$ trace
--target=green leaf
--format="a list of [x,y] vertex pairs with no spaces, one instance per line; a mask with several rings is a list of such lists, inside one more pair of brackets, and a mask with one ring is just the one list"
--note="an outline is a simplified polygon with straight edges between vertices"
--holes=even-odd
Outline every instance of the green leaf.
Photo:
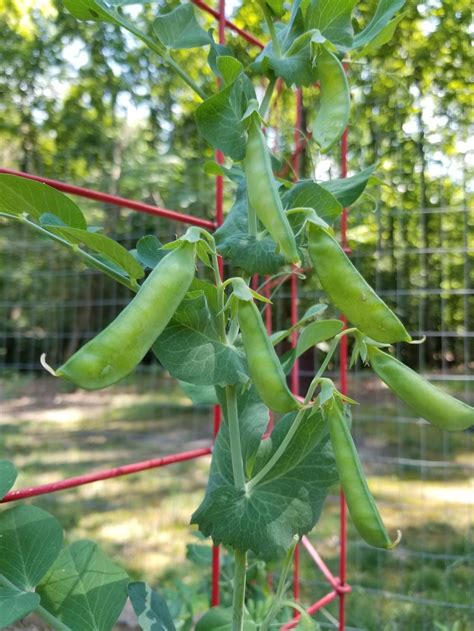
[[0,500],[4,497],[12,487],[16,480],[17,476],[17,471],[15,466],[12,462],[5,460],[0,460]]
[[146,235],[137,242],[136,254],[139,262],[148,268],[153,269],[167,253],[165,250],[162,250],[163,245],[155,235]]
[[211,563],[212,559],[212,548],[208,545],[191,544],[187,544],[186,549],[186,558],[196,565],[208,569]]
[[352,12],[358,0],[312,0],[306,14],[306,29],[318,29],[326,39],[335,45],[342,51],[349,50],[351,47],[354,35],[352,24]]
[[[204,500],[192,517],[192,523],[197,523],[203,535],[212,536],[215,543],[223,543],[239,549],[250,549],[263,558],[277,558],[282,556],[292,543],[294,534],[302,535],[310,530],[318,520],[329,488],[337,481],[337,472],[328,439],[327,425],[320,413],[305,416],[284,454],[266,477],[250,493],[234,488],[227,425],[222,424],[214,450],[209,483]],[[261,469],[281,443],[295,417],[295,413],[285,416],[275,427],[270,438],[263,442],[256,456],[249,460],[255,472]],[[249,467],[248,455],[244,460],[247,471]]]
[[100,0],[63,0],[64,5],[73,16],[80,20],[100,21],[113,22],[115,21],[110,17],[110,11],[106,5]]
[[218,404],[214,386],[204,385],[200,385],[200,386],[182,381],[179,381],[179,384],[186,395],[190,398],[194,405],[199,406],[205,406]]
[[[241,161],[245,157],[246,145],[246,124],[242,119],[248,105],[248,101],[256,97],[251,82],[241,69],[238,76],[221,90],[204,101],[197,109],[195,115],[197,125],[200,132],[207,141],[214,147],[230,157],[235,161]],[[217,68],[220,69],[219,56],[217,62]],[[228,71],[228,64],[224,63],[224,67]]]
[[319,184],[313,181],[300,181],[294,185],[291,189],[284,193],[282,199],[285,209],[301,207],[309,207],[314,209],[317,213],[319,217],[331,225],[339,217],[342,211],[342,206],[335,196]]
[[203,292],[196,292],[187,295],[181,304],[170,322],[153,346],[153,351],[165,368],[177,379],[197,385],[225,385],[239,383],[245,383],[248,379],[245,357],[242,351],[231,345],[221,342],[215,323],[208,307],[208,302]]
[[266,5],[268,6],[274,15],[280,18],[284,15],[286,11],[285,8],[284,4],[284,0],[265,0]]
[[219,253],[234,266],[251,275],[256,273],[273,275],[278,272],[285,262],[284,257],[276,253],[276,243],[268,236],[256,238],[248,234],[248,200],[245,180],[241,179],[238,186],[234,203],[222,226],[215,231],[214,236]]
[[371,176],[377,167],[377,165],[375,164],[366,168],[355,175],[347,178],[334,179],[326,182],[320,182],[319,185],[327,191],[331,192],[343,207],[347,207],[354,203],[360,196],[363,192]]
[[[365,29],[355,35],[353,41],[353,48],[359,48],[367,45],[380,35],[388,25],[390,21],[397,11],[404,6],[406,0],[379,0],[374,16]],[[396,27],[396,23],[393,28],[393,32]]]
[[382,46],[389,42],[393,37],[397,27],[401,20],[406,16],[406,12],[400,14],[393,19],[367,44],[360,49],[356,54],[352,54],[352,59],[358,59],[364,56],[368,56],[372,54]]
[[98,547],[96,543],[86,540],[74,543],[62,549],[54,564],[37,589],[43,606],[60,620],[72,629],[84,631],[110,631],[121,613],[127,598],[128,575],[123,570],[112,562]]
[[299,87],[309,85],[317,81],[317,75],[311,60],[311,35],[305,30],[303,15],[299,7],[300,2],[294,2],[291,15],[288,24],[277,32],[277,37],[283,55],[276,54],[272,41],[269,42],[257,57],[251,68],[257,72],[267,74],[270,70],[277,76],[282,78],[288,86],[295,85]]
[[40,605],[40,597],[36,594],[32,592],[27,592],[19,591],[13,588],[0,586],[0,628],[4,628],[20,620],[35,610]]
[[83,244],[92,251],[96,252],[128,274],[131,279],[138,279],[144,277],[144,270],[129,251],[112,239],[104,235],[75,228],[52,226],[44,226],[50,231],[64,238],[72,244]]
[[320,343],[333,337],[342,331],[343,323],[339,320],[321,320],[310,324],[302,330],[298,340],[296,348],[289,351],[281,358],[282,364],[285,374],[288,374],[294,364],[295,360],[310,348],[315,346]]
[[57,520],[50,514],[34,506],[17,506],[10,510],[0,513],[0,573],[18,588],[29,591],[34,589],[53,563],[58,555],[63,541],[63,531]]
[[0,210],[16,215],[26,213],[39,222],[42,215],[49,212],[67,225],[75,228],[86,229],[86,221],[80,209],[69,197],[47,185],[27,178],[6,174],[0,174]]
[[140,626],[143,631],[177,631],[172,619],[167,605],[165,599],[144,582],[133,582],[128,585],[128,593],[131,603],[139,622]]
[[[220,607],[214,607],[206,612],[200,619],[196,625],[195,631],[231,631],[233,615],[232,608],[225,608],[218,606]],[[248,614],[245,612],[243,626],[243,631],[256,631],[257,627],[254,622],[248,619]]]
[[185,49],[209,45],[211,39],[208,33],[201,28],[196,19],[194,8],[191,4],[185,4],[177,7],[173,10],[166,14],[158,15],[153,25],[153,29],[156,35],[164,46],[174,49]]

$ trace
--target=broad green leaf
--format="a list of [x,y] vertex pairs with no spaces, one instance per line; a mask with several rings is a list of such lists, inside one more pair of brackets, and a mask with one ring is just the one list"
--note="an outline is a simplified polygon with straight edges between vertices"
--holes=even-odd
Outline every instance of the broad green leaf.
[[285,14],[285,11],[284,0],[265,0],[266,5],[270,8],[274,15],[280,18]]
[[[359,48],[365,46],[371,42],[381,34],[397,11],[402,8],[406,0],[379,0],[376,10],[372,19],[366,27],[360,32],[355,35],[353,41],[353,48]],[[393,29],[395,29],[396,23]]]
[[138,261],[148,268],[153,269],[167,253],[166,250],[162,250],[163,245],[155,235],[146,235],[137,242],[136,254],[137,254]]
[[393,37],[397,27],[400,22],[406,15],[406,13],[401,13],[388,23],[370,42],[357,51],[357,54],[352,54],[352,59],[357,59],[364,56],[368,56],[374,53],[379,48],[389,42]]
[[106,556],[93,541],[83,540],[74,543],[62,549],[54,564],[37,589],[43,606],[71,629],[83,631],[110,631],[121,613],[127,598],[128,575]]
[[305,29],[303,15],[299,8],[299,3],[294,3],[288,24],[278,31],[277,35],[283,55],[276,54],[272,40],[267,44],[251,66],[254,71],[267,74],[270,69],[277,76],[282,77],[288,86],[295,85],[299,87],[313,84],[317,79],[317,75],[311,60],[311,49],[310,45],[311,37]]
[[[283,456],[267,476],[249,492],[234,487],[227,424],[221,426],[213,455],[209,484],[203,501],[192,517],[192,523],[196,523],[204,535],[212,537],[215,543],[223,543],[239,549],[250,549],[263,558],[277,558],[282,556],[292,543],[294,533],[301,535],[310,530],[318,520],[329,488],[337,481],[337,474],[331,449],[328,440],[327,425],[320,413],[314,413],[304,418]],[[276,450],[286,434],[296,414],[291,414],[284,417],[275,427],[270,438],[264,440],[250,467],[248,457],[245,461],[246,470],[259,471]]]
[[328,151],[336,141],[340,139],[348,124],[350,108],[350,101],[349,86],[345,70],[337,57],[325,47],[321,45],[317,63],[320,83],[320,103],[312,129],[313,137],[320,147],[322,152]]
[[40,605],[40,598],[37,593],[20,591],[12,588],[0,585],[0,628],[4,628],[20,620],[35,610]]
[[216,62],[217,69],[219,73],[219,76],[223,79],[224,85],[228,85],[233,83],[241,74],[243,71],[243,66],[236,58],[229,55],[224,55],[217,57]]
[[239,383],[244,383],[248,380],[245,357],[242,351],[231,345],[221,342],[215,323],[209,309],[205,295],[200,292],[196,294],[188,294],[181,304],[170,322],[153,346],[153,351],[165,368],[177,379],[196,385],[225,385]]
[[0,460],[0,500],[4,497],[12,487],[17,477],[17,471],[15,466],[12,462],[5,460]]
[[214,405],[218,403],[214,386],[204,385],[196,385],[182,381],[178,381],[180,386],[186,395],[190,398],[194,405],[198,406],[207,405]]
[[75,228],[52,226],[45,226],[52,232],[64,238],[73,244],[83,244],[88,248],[102,256],[107,260],[119,267],[121,271],[125,271],[131,279],[138,279],[144,277],[144,270],[129,251],[112,239],[104,235]]
[[[196,625],[195,631],[229,631],[232,627],[232,617],[233,615],[232,608],[226,608],[218,606],[220,607],[214,607],[207,611],[200,619]],[[250,619],[244,619],[243,626],[243,631],[257,631],[257,626]],[[246,613],[244,618],[249,616]]]
[[352,12],[358,0],[312,0],[310,5],[307,10],[305,21],[307,29],[318,29],[324,37],[343,51],[351,48],[354,35],[352,24]]
[[110,17],[110,9],[100,0],[63,0],[64,5],[73,16],[80,20],[100,21],[113,22],[115,21]]
[[24,177],[6,174],[0,174],[0,211],[5,211],[14,215],[20,215],[26,213],[39,222],[42,215],[50,213],[60,219],[68,226],[81,229],[86,229],[86,221],[80,209],[69,197],[47,185]]
[[58,555],[63,541],[63,531],[57,520],[47,512],[33,506],[17,506],[0,514],[0,573],[18,588],[28,591],[34,589],[53,563]]
[[334,195],[315,182],[311,181],[300,181],[294,185],[291,189],[284,193],[282,199],[285,209],[301,207],[308,207],[313,208],[321,219],[331,224],[339,217],[342,211],[342,207],[340,203]]
[[177,631],[170,614],[168,607],[164,598],[144,582],[133,582],[128,585],[128,593],[131,603],[139,622],[140,626],[143,631]]
[[248,200],[245,180],[242,179],[239,183],[234,204],[221,227],[214,234],[216,244],[220,254],[234,266],[251,275],[255,273],[272,275],[278,272],[285,262],[284,257],[276,253],[276,243],[268,236],[256,238],[248,234]]
[[156,35],[164,46],[174,49],[184,49],[210,45],[210,37],[208,33],[201,28],[197,21],[193,5],[189,3],[180,5],[173,10],[166,14],[158,15],[153,25],[153,29]]
[[360,196],[363,192],[370,178],[378,166],[374,164],[366,168],[355,175],[347,178],[334,179],[326,182],[319,182],[320,186],[333,194],[343,207],[347,207],[354,203]]
[[[208,98],[196,109],[195,116],[198,129],[203,136],[214,148],[219,149],[235,161],[240,161],[245,157],[246,143],[246,123],[242,119],[248,105],[248,101],[256,97],[251,83],[247,76],[241,72],[233,81],[229,83],[220,91]],[[219,69],[219,56],[216,63]]]
[[297,357],[300,356],[309,349],[322,342],[333,337],[342,331],[343,327],[343,323],[339,320],[335,319],[323,320],[314,322],[310,324],[302,330],[298,339],[296,350]]

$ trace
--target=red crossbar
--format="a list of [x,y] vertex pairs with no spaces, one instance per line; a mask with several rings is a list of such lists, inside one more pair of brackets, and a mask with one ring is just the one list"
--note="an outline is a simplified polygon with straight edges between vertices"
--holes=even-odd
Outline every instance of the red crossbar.
[[204,219],[137,201],[69,184],[60,181],[6,168],[0,168],[0,173],[19,176],[46,184],[60,191],[82,197],[99,201],[145,213],[162,217],[175,221],[201,227],[212,230],[216,229],[217,223],[209,220]]
[[60,481],[12,491],[6,495],[0,503],[5,503],[51,493],[92,483],[97,481],[109,479],[132,474],[151,469],[198,458],[212,453],[212,447],[208,447],[166,456],[158,458],[120,466],[110,469],[64,479]]
[[262,42],[246,31],[237,26],[236,24],[229,20],[225,18],[224,13],[219,6],[219,11],[215,10],[202,0],[191,0],[196,6],[208,13],[220,21],[221,15],[224,17],[223,22],[225,26],[240,35],[244,39],[250,43],[262,49],[264,48],[264,44]]
[[[312,615],[322,608],[324,607],[337,598],[339,595],[336,591],[332,591],[308,607],[305,611],[310,615]],[[289,631],[297,626],[301,617],[299,612],[294,618],[294,619],[280,627],[280,631]]]

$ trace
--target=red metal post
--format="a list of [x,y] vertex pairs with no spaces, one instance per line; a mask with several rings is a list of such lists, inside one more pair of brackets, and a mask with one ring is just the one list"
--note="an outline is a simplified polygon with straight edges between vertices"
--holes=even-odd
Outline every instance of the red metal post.
[[212,230],[216,228],[216,223],[212,221],[177,212],[173,210],[162,208],[133,200],[65,183],[59,181],[22,172],[10,169],[0,168],[0,173],[19,176],[46,184],[58,190],[63,192],[129,209],[148,214],[159,216],[170,220],[197,226]]

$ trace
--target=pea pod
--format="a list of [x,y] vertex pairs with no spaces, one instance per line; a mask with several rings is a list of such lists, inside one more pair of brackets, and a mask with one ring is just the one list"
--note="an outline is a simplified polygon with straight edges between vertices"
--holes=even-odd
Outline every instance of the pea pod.
[[313,137],[320,147],[322,152],[326,152],[342,135],[348,124],[350,108],[349,86],[344,68],[338,58],[321,45],[317,65],[321,93],[319,109],[312,129]]
[[245,169],[247,181],[248,195],[249,202],[260,220],[278,246],[282,254],[289,262],[297,264],[300,262],[294,235],[286,215],[274,180],[268,148],[257,118],[253,116],[250,123],[245,161]]
[[71,381],[82,388],[93,390],[104,388],[113,384],[129,374],[143,358],[168,323],[190,287],[195,271],[195,245],[185,242],[180,248],[172,251],[161,260],[142,285],[136,296],[114,320],[100,333],[88,342],[58,369],[55,374]]
[[309,253],[323,288],[331,300],[346,316],[350,322],[375,341],[388,344],[401,341],[411,342],[411,337],[400,320],[373,290],[353,265],[335,239],[323,228],[310,222],[308,234]]
[[354,524],[362,538],[373,547],[388,549],[393,548],[399,540],[392,542],[387,532],[373,497],[369,489],[353,439],[343,412],[342,406],[338,401],[333,401],[328,412],[328,420],[330,436],[339,477],[349,511]]
[[372,368],[376,373],[388,386],[392,391],[419,415],[440,429],[451,431],[465,430],[474,424],[474,408],[439,390],[432,384],[400,361],[375,347],[368,345],[368,355]]
[[299,404],[289,390],[282,367],[267,333],[259,311],[253,301],[238,300],[238,318],[240,327],[250,375],[260,397],[269,408],[277,412],[285,413],[298,408]]

